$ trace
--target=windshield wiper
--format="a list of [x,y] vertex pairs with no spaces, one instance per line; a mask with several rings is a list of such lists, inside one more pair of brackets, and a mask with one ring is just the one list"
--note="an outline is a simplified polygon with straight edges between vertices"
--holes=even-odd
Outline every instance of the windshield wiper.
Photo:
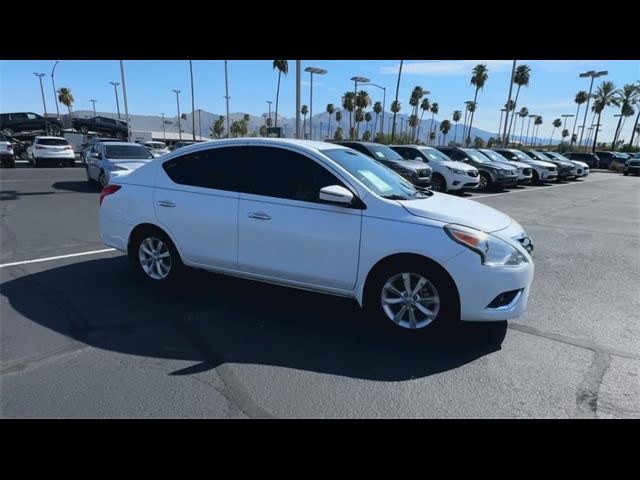
[[390,194],[392,195],[382,195],[382,198],[396,200],[408,200],[409,198],[400,195],[394,194]]

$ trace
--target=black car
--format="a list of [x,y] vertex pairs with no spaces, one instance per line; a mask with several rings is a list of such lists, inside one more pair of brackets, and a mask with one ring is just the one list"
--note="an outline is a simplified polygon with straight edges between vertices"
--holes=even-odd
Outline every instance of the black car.
[[386,145],[370,142],[342,141],[336,141],[331,143],[333,143],[351,148],[360,152],[374,159],[397,173],[414,185],[421,187],[426,187],[431,186],[432,168],[422,162],[405,160],[396,152]]
[[479,186],[479,190],[484,190],[494,188],[498,189],[502,188],[515,187],[518,182],[517,168],[507,165],[498,165],[475,149],[456,147],[434,147],[443,153],[453,160],[464,162],[478,169],[480,177]]
[[600,168],[606,168],[606,169],[610,168],[612,163],[617,162],[621,164],[625,163],[627,159],[621,154],[617,152],[603,151],[597,151],[595,152],[598,157],[600,161]]
[[118,139],[98,137],[94,137],[89,139],[86,143],[82,144],[80,152],[81,162],[86,165],[87,163],[87,157],[88,153],[93,147],[96,143],[101,142],[115,142],[119,141]]
[[21,132],[44,131],[50,132],[54,135],[58,135],[61,131],[63,126],[61,121],[56,118],[44,117],[32,112],[15,112],[11,113],[4,113],[0,114],[0,131],[7,136],[12,136],[16,133]]
[[599,156],[593,153],[571,152],[566,152],[562,154],[569,159],[572,160],[583,161],[581,162],[587,163],[590,168],[600,168],[600,161]]
[[98,116],[90,118],[76,118],[72,119],[72,124],[74,129],[84,134],[91,132],[109,135],[121,140],[126,138],[128,134],[128,127],[127,122],[102,116]]
[[569,179],[575,179],[577,175],[577,170],[576,165],[569,161],[565,161],[551,155],[547,155],[543,152],[530,150],[522,150],[526,155],[535,160],[543,161],[552,163],[557,166],[558,174],[557,182],[558,181]]
[[635,174],[639,176],[640,176],[640,159],[633,159],[633,158],[626,161],[624,166],[623,173],[626,176],[630,174]]

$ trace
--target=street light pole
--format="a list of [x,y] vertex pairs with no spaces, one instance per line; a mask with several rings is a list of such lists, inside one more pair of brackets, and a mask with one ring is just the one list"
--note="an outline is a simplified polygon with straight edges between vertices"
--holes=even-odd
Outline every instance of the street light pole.
[[314,138],[314,132],[312,128],[313,110],[313,74],[323,75],[327,73],[327,70],[319,68],[313,67],[306,67],[305,72],[310,72],[310,103],[309,112],[310,120],[309,125],[311,140],[315,139]]
[[196,141],[195,130],[195,99],[194,88],[193,75],[192,62],[193,61],[189,60],[190,75],[191,85],[192,109],[192,135],[193,141]]
[[120,60],[121,78],[123,90],[123,96],[125,109],[125,113],[127,128],[127,141],[130,141],[131,135],[131,127],[129,119],[128,109],[128,105],[126,89],[125,77],[124,68],[124,64],[122,60]]
[[266,102],[268,105],[268,117],[270,121],[271,119],[271,107],[272,101],[267,100]]
[[89,101],[91,101],[93,105],[93,109],[94,117],[96,116],[96,112],[95,103],[98,101],[96,100],[92,99]]
[[57,99],[57,94],[55,85],[54,78],[55,69],[58,63],[61,63],[58,61],[56,61],[53,67],[51,75],[53,89],[54,95],[54,103],[56,107],[57,117],[58,119],[60,116],[59,109]]
[[117,88],[120,84],[119,82],[108,82],[114,86],[114,90],[115,94],[117,109],[118,119],[122,119],[121,118],[119,107],[119,104]]
[[163,138],[163,141],[166,142],[166,137],[165,124],[164,113],[161,113],[162,119]]
[[181,140],[181,120],[180,113],[179,96],[180,90],[176,90],[174,89],[173,91],[176,95],[177,108],[178,116],[178,126],[179,140]]
[[591,78],[590,86],[583,121],[583,128],[581,132],[580,140],[578,146],[578,151],[581,147],[582,141],[588,113],[590,100],[591,99],[592,89],[595,78],[602,76],[608,75],[608,71],[602,71],[598,72],[594,71],[590,71],[579,74],[579,78]]
[[[515,75],[516,64],[516,60],[513,60],[512,72],[510,80],[510,85],[508,99],[506,106],[505,121],[503,138],[502,142],[504,147],[506,148],[508,142],[507,127],[509,115],[509,107],[511,103],[511,99],[514,79]],[[515,106],[512,114],[515,115]]]
[[501,115],[500,114],[500,119],[498,131],[498,137],[500,137],[500,133],[502,125],[502,121],[503,115],[506,110],[506,109],[502,108],[504,109],[500,109]]
[[531,118],[533,118],[537,117],[537,115],[531,114],[528,115],[527,127],[527,131],[525,139],[525,144],[526,146],[529,142],[529,134]]
[[202,138],[201,118],[201,109],[196,110],[198,111],[199,129],[199,137]]
[[301,98],[301,61],[296,59],[296,139],[300,139],[301,119],[300,120]]
[[230,127],[229,104],[229,100],[230,98],[228,94],[228,79],[227,60],[224,61],[225,73],[225,94],[224,98],[226,99],[226,118],[227,134],[227,138],[230,138]]
[[42,81],[42,77],[46,76],[46,74],[44,73],[35,73],[34,71],[34,75],[38,77],[40,85],[43,103],[44,111],[44,115],[46,118],[47,114],[46,105]]
[[[350,79],[355,82],[354,83],[354,113],[358,112],[357,111],[357,86],[359,82],[362,83],[369,83],[371,79],[364,77],[355,76]],[[350,134],[350,139],[353,140],[353,137],[351,131]],[[351,126],[349,127],[355,130],[355,127]]]

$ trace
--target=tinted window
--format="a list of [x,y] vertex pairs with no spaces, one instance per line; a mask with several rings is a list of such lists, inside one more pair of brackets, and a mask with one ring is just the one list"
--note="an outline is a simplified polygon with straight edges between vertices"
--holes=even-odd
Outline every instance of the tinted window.
[[391,148],[384,145],[367,145],[365,148],[371,152],[371,156],[377,160],[385,161],[383,160],[391,161],[395,161],[402,160],[402,157],[396,152],[391,149]]
[[121,145],[105,144],[105,157],[112,159],[152,159],[153,157],[147,149],[139,145]]
[[332,185],[346,186],[323,166],[303,155],[286,149],[270,147],[242,147],[242,157],[237,159],[244,175],[247,179],[246,192],[258,195],[312,202],[319,202],[319,193],[321,188]]
[[243,191],[238,180],[245,178],[247,166],[243,161],[241,151],[246,147],[226,147],[199,151],[187,154],[170,160],[163,163],[163,168],[167,174],[175,183],[199,187],[231,191]]
[[15,120],[23,120],[28,118],[26,113],[15,113],[13,114],[12,115],[12,119]]
[[28,119],[32,120],[40,118],[40,116],[33,113],[27,113],[26,116]]
[[428,147],[419,147],[419,149],[423,155],[427,157],[431,161],[440,162],[451,161],[451,159],[445,154],[434,148]]
[[64,139],[40,139],[36,142],[41,145],[58,146],[65,146],[70,145],[68,141]]

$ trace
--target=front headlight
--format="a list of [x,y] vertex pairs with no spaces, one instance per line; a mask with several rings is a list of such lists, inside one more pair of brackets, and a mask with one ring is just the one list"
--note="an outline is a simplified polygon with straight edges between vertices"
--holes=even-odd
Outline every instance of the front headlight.
[[512,245],[501,239],[485,232],[472,228],[460,225],[453,224],[449,224],[444,227],[446,233],[456,242],[472,250],[480,255],[483,265],[492,266],[518,266],[528,262],[527,257]]
[[464,174],[464,172],[465,171],[461,170],[447,166],[445,167],[451,172],[455,174]]

